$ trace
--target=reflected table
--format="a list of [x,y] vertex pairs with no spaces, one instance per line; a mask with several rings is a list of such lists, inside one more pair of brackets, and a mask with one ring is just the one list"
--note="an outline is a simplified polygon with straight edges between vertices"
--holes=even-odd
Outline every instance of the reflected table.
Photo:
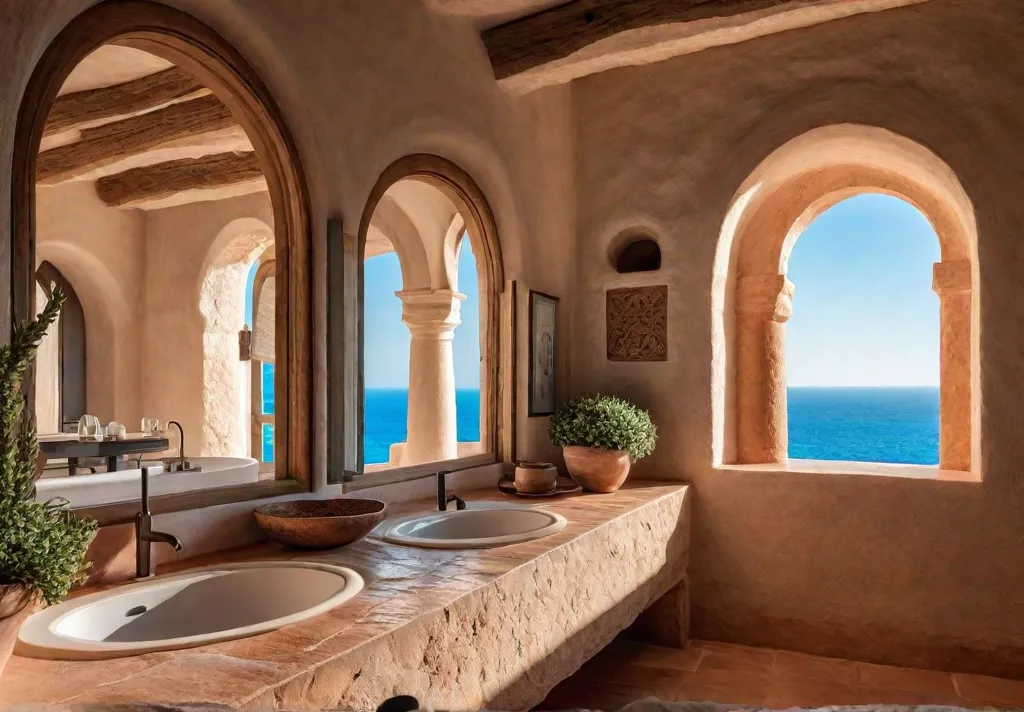
[[106,460],[108,473],[125,469],[124,455],[166,451],[170,447],[168,438],[143,436],[131,437],[121,440],[80,440],[75,436],[56,436],[54,437],[40,437],[39,442],[40,449],[48,459],[67,458],[69,472],[76,475],[79,459],[88,458],[102,458]]

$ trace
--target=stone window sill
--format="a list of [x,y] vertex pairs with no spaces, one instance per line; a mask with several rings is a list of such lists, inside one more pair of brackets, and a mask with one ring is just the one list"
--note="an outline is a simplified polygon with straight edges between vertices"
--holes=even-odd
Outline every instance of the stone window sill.
[[715,468],[720,471],[808,474],[882,477],[959,482],[980,482],[981,478],[975,473],[962,471],[941,469],[935,466],[860,462],[792,459],[785,462],[758,464],[734,464],[720,465]]

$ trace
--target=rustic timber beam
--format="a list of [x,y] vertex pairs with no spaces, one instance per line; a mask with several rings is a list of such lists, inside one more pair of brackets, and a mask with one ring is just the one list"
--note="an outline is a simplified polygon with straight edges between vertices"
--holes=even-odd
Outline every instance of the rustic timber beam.
[[919,3],[928,0],[825,0],[809,3],[799,0],[572,0],[551,8],[483,31],[481,36],[491,61],[495,76],[503,85],[521,93],[552,84],[563,83],[584,75],[620,66],[643,64],[720,45],[736,43],[764,35],[808,26],[843,17]]
[[60,146],[38,154],[36,173],[37,183],[48,185],[56,184],[145,151],[180,144],[183,139],[237,126],[230,110],[214,96],[207,96],[192,100],[174,104],[152,112],[82,130],[80,141]]
[[716,17],[724,17],[781,5],[791,0],[574,0],[565,4],[484,31],[482,37],[492,62],[496,78],[501,79],[568,56],[585,47],[622,32],[671,23],[689,22]]
[[230,152],[211,155],[196,159],[181,159],[132,169],[98,179],[96,185],[98,195],[108,206],[119,207],[157,200],[190,190],[219,188],[251,182],[264,177],[259,160],[255,152],[239,153]]
[[175,100],[209,93],[208,89],[189,74],[177,67],[173,67],[131,81],[111,86],[85,90],[59,96],[53,104],[44,129],[44,137],[87,123],[131,115],[156,108]]

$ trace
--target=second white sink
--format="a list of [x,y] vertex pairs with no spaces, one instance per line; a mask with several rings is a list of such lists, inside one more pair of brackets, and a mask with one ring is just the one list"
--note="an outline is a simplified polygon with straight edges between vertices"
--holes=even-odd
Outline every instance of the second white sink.
[[566,526],[566,519],[556,513],[520,506],[491,506],[480,504],[461,511],[434,512],[410,516],[384,525],[383,538],[389,542],[429,548],[442,548],[451,549],[496,547],[546,537],[559,531]]

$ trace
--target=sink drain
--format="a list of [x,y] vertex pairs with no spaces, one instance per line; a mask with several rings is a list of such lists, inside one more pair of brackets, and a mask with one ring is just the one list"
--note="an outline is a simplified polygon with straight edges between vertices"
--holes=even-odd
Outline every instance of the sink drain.
[[125,614],[126,617],[134,617],[140,615],[148,610],[147,606],[142,605],[131,608]]

